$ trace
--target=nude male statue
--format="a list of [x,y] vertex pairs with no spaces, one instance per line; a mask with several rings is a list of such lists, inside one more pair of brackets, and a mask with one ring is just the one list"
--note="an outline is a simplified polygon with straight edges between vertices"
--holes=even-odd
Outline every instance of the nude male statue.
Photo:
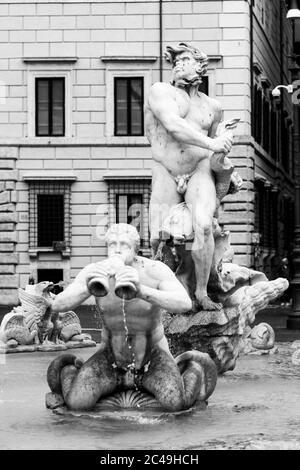
[[210,273],[214,251],[213,224],[213,217],[217,206],[215,180],[210,163],[210,158],[213,152],[229,153],[232,147],[232,138],[226,134],[216,137],[216,131],[221,119],[221,107],[219,103],[198,90],[199,83],[207,68],[207,56],[188,44],[180,43],[175,47],[167,47],[167,59],[173,64],[172,83],[157,82],[150,89],[149,99],[145,112],[145,121],[147,137],[151,145],[153,158],[152,193],[150,204],[150,225],[152,250],[155,255],[161,239],[161,232],[163,223],[172,208],[184,200],[191,212],[194,232],[194,240],[191,253],[195,269],[196,283],[195,296],[200,306],[205,310],[215,310],[221,308],[221,304],[214,303],[207,294],[207,285]]
[[[82,365],[73,354],[64,354],[55,359],[49,366],[47,377],[51,391],[60,394],[69,408],[75,410],[92,409],[100,398],[123,389],[137,388],[152,394],[164,409],[175,411],[190,407],[201,396],[204,400],[213,392],[216,382],[216,366],[207,354],[196,351],[185,352],[175,360],[170,353],[161,320],[161,307],[176,313],[190,311],[191,301],[186,291],[171,270],[163,263],[145,258],[137,255],[140,239],[135,227],[125,224],[116,224],[111,226],[106,235],[108,258],[102,261],[91,264],[81,270],[72,284],[56,297],[52,306],[53,312],[66,311],[75,308],[91,296],[88,285],[92,279],[100,279],[105,287],[107,295],[95,298],[101,313],[103,327],[100,347],[96,353]],[[130,300],[125,301],[116,295],[116,286],[129,284],[133,285],[137,295]],[[122,310],[124,301],[125,318]]]

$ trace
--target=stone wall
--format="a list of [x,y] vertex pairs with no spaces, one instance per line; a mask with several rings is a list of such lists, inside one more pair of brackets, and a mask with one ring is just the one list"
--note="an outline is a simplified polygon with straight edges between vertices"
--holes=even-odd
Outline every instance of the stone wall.
[[16,289],[18,286],[18,277],[16,273],[16,266],[18,262],[18,257],[16,251],[17,234],[16,231],[16,191],[17,171],[15,168],[15,162],[17,158],[17,154],[16,149],[8,147],[2,147],[0,150],[0,237],[0,304],[14,304],[17,300]]

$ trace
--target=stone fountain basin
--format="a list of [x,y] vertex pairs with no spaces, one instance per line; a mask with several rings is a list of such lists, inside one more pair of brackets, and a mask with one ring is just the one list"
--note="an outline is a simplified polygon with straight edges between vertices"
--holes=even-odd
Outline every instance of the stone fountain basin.
[[[216,390],[209,400],[207,408],[203,409],[197,405],[190,412],[176,413],[162,413],[151,410],[144,411],[134,410],[111,410],[89,416],[74,416],[70,414],[56,414],[45,408],[45,394],[49,391],[46,379],[47,366],[57,353],[32,353],[0,355],[0,449],[92,449],[99,450],[110,449],[259,449],[300,449],[300,409],[299,405],[300,365],[292,363],[292,356],[295,351],[290,343],[277,343],[279,353],[273,356],[242,356],[237,362],[235,370],[226,373],[218,379]],[[94,348],[81,349],[80,354],[86,360],[95,352]]]

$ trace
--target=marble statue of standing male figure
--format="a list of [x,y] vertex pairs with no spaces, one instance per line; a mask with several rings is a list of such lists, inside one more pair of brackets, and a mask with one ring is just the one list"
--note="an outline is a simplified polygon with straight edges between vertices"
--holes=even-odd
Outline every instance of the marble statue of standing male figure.
[[221,309],[221,305],[212,301],[206,292],[211,269],[214,251],[213,220],[218,204],[215,174],[212,168],[211,156],[219,154],[225,156],[231,151],[233,140],[229,132],[217,133],[222,114],[220,103],[199,91],[199,85],[207,70],[208,60],[206,55],[187,43],[180,43],[175,47],[167,46],[166,58],[173,66],[171,83],[157,82],[151,87],[145,113],[146,134],[151,145],[153,158],[152,193],[150,204],[150,224],[152,252],[155,257],[161,240],[163,224],[171,209],[184,202],[191,212],[194,240],[190,254],[178,248],[178,253],[181,263],[177,271],[177,276],[187,288],[192,282],[185,274],[191,271],[185,266],[193,264],[196,283],[194,294],[199,307],[205,310]]

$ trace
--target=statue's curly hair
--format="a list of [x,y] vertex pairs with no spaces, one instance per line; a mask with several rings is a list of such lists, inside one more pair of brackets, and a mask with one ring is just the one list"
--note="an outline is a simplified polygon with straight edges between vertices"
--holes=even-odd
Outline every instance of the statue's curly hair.
[[199,67],[197,67],[197,73],[200,77],[206,74],[208,65],[208,56],[204,53],[190,44],[181,42],[174,46],[167,46],[166,48],[165,57],[166,61],[171,63],[174,67],[175,63],[176,56],[181,53],[187,51],[191,53],[196,61],[199,63]]
[[112,224],[110,227],[107,231],[104,238],[106,243],[108,243],[108,241],[111,236],[112,235],[117,234],[115,235],[119,236],[123,234],[129,235],[128,236],[134,245],[136,253],[138,251],[140,244],[140,237],[135,227],[132,225],[124,223],[119,223],[115,224]]

